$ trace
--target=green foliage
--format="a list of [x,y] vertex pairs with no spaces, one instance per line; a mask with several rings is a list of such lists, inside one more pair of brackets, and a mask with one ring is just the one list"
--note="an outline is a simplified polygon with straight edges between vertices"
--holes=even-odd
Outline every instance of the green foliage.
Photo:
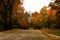
[[51,29],[56,29],[56,25],[58,24],[52,24],[50,25]]
[[60,29],[55,29],[52,33],[53,35],[60,36],[60,30],[59,32]]

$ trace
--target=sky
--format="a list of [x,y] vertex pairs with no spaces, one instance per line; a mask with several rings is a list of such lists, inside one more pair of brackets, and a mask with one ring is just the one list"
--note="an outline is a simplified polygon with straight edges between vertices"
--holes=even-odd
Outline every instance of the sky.
[[24,0],[23,3],[23,5],[25,9],[25,11],[30,12],[36,12],[34,11],[40,12],[41,8],[44,6],[48,6],[48,4],[49,4],[51,0]]

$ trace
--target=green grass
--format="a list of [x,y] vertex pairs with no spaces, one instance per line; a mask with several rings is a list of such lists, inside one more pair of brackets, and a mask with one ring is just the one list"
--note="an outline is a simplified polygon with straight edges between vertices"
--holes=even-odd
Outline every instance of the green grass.
[[55,35],[60,36],[60,33],[52,33]]
[[51,33],[58,36],[60,36],[60,32],[56,31],[55,31]]

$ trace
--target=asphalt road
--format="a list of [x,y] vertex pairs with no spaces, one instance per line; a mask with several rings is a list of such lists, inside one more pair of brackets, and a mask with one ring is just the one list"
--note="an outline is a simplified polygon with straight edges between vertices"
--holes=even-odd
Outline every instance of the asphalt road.
[[52,35],[47,33],[42,30],[26,30],[14,29],[15,30],[3,31],[5,32],[0,32],[0,40],[60,40],[60,37]]
[[13,30],[2,32],[0,32],[0,40],[50,40],[47,38],[48,37],[43,34],[42,33],[40,30],[24,30],[16,29],[18,30]]

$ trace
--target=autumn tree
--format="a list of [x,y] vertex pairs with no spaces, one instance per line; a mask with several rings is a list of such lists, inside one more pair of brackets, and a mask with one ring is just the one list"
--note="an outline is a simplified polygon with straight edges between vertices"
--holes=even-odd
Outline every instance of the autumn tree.
[[51,8],[44,6],[41,10],[40,12],[42,17],[41,25],[46,27],[51,28],[52,26],[53,23],[54,25],[56,18],[56,13],[57,11],[53,9],[50,7]]
[[36,12],[35,12],[31,14],[33,15],[32,16],[30,20],[32,28],[39,29],[40,27],[40,20],[41,16],[40,13]]
[[17,0],[0,0],[0,5],[1,3],[0,8],[0,12],[2,15],[3,20],[4,20],[3,24],[5,29],[11,29],[12,25],[10,24],[12,23],[11,20],[11,16],[13,8],[15,4],[15,2],[19,1],[21,4],[20,0],[15,1]]
[[60,18],[60,0],[56,0],[53,2],[51,2],[49,6],[53,9],[57,11],[55,15],[56,15],[56,20],[55,23],[56,21],[56,26],[54,27],[59,28],[60,28],[60,20],[59,22]]
[[[0,8],[3,8],[3,10],[1,10],[1,14],[3,15],[4,24],[4,28],[9,28],[7,27],[8,25],[7,26],[8,22],[7,24],[8,13],[10,17],[11,14],[12,6],[11,4],[13,3],[13,0],[12,1],[8,0],[0,0],[0,5],[1,3],[0,7],[1,6]],[[9,23],[9,26],[11,26],[11,23]],[[12,18],[8,18],[10,19]],[[11,20],[9,20],[9,21],[10,21]]]
[[27,29],[29,28],[29,16],[31,16],[27,13],[29,12],[25,12],[22,17],[20,14],[20,20],[18,20],[19,25],[22,25],[18,28]]
[[47,10],[48,7],[44,6],[44,8],[43,6],[40,12],[41,18],[39,19],[41,19],[40,23],[41,27],[46,27],[48,23],[47,24],[48,20],[47,22],[49,15],[48,17]]
[[13,21],[12,25],[15,27],[19,27],[20,26],[21,27],[20,23],[19,25],[19,20],[20,22],[23,17],[24,13],[24,7],[22,7],[23,5],[23,0],[15,0],[15,2],[13,4],[12,16],[12,23]]

